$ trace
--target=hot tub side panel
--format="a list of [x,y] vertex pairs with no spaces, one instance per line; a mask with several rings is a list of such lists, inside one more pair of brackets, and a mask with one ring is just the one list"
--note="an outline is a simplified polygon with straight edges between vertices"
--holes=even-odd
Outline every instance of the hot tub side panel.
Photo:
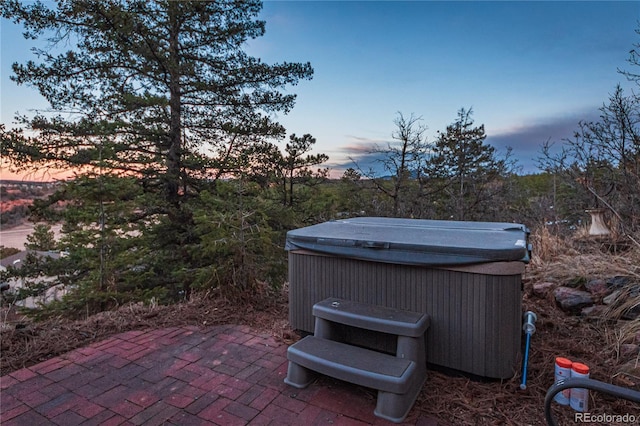
[[431,324],[427,334],[427,361],[433,364],[491,378],[510,378],[516,373],[519,355],[521,332],[521,275],[490,275],[421,267],[372,262],[291,251],[289,255],[289,275],[290,323],[294,329],[313,332],[314,324],[312,313],[313,304],[328,297],[337,297],[355,301],[427,313],[431,316]]

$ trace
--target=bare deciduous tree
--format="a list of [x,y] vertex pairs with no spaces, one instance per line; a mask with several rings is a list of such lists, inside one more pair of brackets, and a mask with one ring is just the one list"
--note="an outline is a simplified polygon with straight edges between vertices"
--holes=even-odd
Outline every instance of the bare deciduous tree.
[[389,142],[386,147],[374,146],[367,154],[375,157],[376,169],[363,170],[353,158],[351,158],[362,175],[371,180],[378,190],[391,200],[392,204],[391,211],[392,216],[406,216],[408,212],[407,204],[416,200],[410,193],[413,178],[419,180],[429,153],[429,146],[426,140],[425,133],[428,127],[422,123],[422,118],[412,115],[407,118],[400,111],[394,122],[396,129],[392,134],[393,142]]

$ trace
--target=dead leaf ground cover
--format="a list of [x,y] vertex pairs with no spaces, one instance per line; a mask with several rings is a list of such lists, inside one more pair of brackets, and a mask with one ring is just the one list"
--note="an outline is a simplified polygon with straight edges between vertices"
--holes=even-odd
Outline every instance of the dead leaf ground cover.
[[[547,390],[552,383],[555,356],[563,356],[585,363],[592,368],[591,378],[640,391],[640,354],[622,352],[621,348],[624,343],[640,343],[640,321],[621,321],[612,316],[590,317],[570,316],[556,307],[553,296],[539,297],[533,294],[532,287],[535,282],[548,281],[560,284],[580,278],[596,278],[617,275],[640,277],[640,250],[634,247],[622,253],[606,253],[596,244],[576,246],[544,234],[535,243],[539,248],[524,277],[523,310],[533,310],[538,316],[536,333],[531,337],[526,390],[520,390],[522,370],[518,371],[512,379],[485,381],[430,369],[428,380],[416,403],[416,408],[409,420],[422,412],[454,425],[544,425],[543,401]],[[41,322],[32,322],[4,310],[4,321],[0,336],[0,367],[2,375],[124,331],[185,325],[207,326],[225,323],[244,324],[271,334],[287,343],[295,341],[298,337],[288,326],[287,288],[278,294],[233,303],[220,297],[197,295],[187,302],[169,306],[128,305],[78,321],[56,318]],[[632,414],[640,421],[640,406],[631,402],[592,392],[590,402],[591,414]],[[555,405],[554,412],[561,424],[574,424],[573,410]]]

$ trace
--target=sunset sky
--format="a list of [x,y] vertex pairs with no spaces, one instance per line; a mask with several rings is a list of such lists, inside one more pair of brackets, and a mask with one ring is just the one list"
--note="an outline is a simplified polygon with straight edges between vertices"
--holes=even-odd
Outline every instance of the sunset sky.
[[[535,172],[541,144],[548,140],[558,142],[571,136],[579,121],[597,119],[599,109],[619,82],[627,91],[634,87],[617,70],[630,68],[627,60],[634,43],[639,43],[640,2],[530,2],[266,1],[261,16],[266,22],[266,36],[248,43],[247,50],[267,63],[310,61],[315,70],[314,78],[289,89],[298,95],[297,105],[289,115],[278,117],[289,133],[310,133],[317,139],[316,152],[328,153],[335,176],[350,165],[348,157],[360,158],[366,165],[366,152],[376,143],[383,145],[390,141],[397,112],[422,116],[430,142],[453,121],[459,108],[473,108],[476,124],[484,124],[488,142],[502,152],[510,145],[524,172]],[[17,86],[9,80],[12,62],[29,60],[32,42],[22,39],[19,28],[4,20],[1,24],[0,105],[1,121],[11,128],[15,112],[28,113],[30,109],[46,107],[44,101],[33,89]]]

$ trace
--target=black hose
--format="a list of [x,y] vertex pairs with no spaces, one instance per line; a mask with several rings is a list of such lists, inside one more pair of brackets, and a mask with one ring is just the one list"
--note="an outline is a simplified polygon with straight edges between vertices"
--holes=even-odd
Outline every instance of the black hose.
[[545,398],[544,409],[545,417],[548,425],[557,426],[557,423],[553,417],[551,410],[551,404],[556,394],[563,390],[573,388],[583,388],[609,394],[613,396],[634,402],[640,403],[640,392],[630,389],[591,379],[585,378],[569,378],[553,384],[548,390]]

